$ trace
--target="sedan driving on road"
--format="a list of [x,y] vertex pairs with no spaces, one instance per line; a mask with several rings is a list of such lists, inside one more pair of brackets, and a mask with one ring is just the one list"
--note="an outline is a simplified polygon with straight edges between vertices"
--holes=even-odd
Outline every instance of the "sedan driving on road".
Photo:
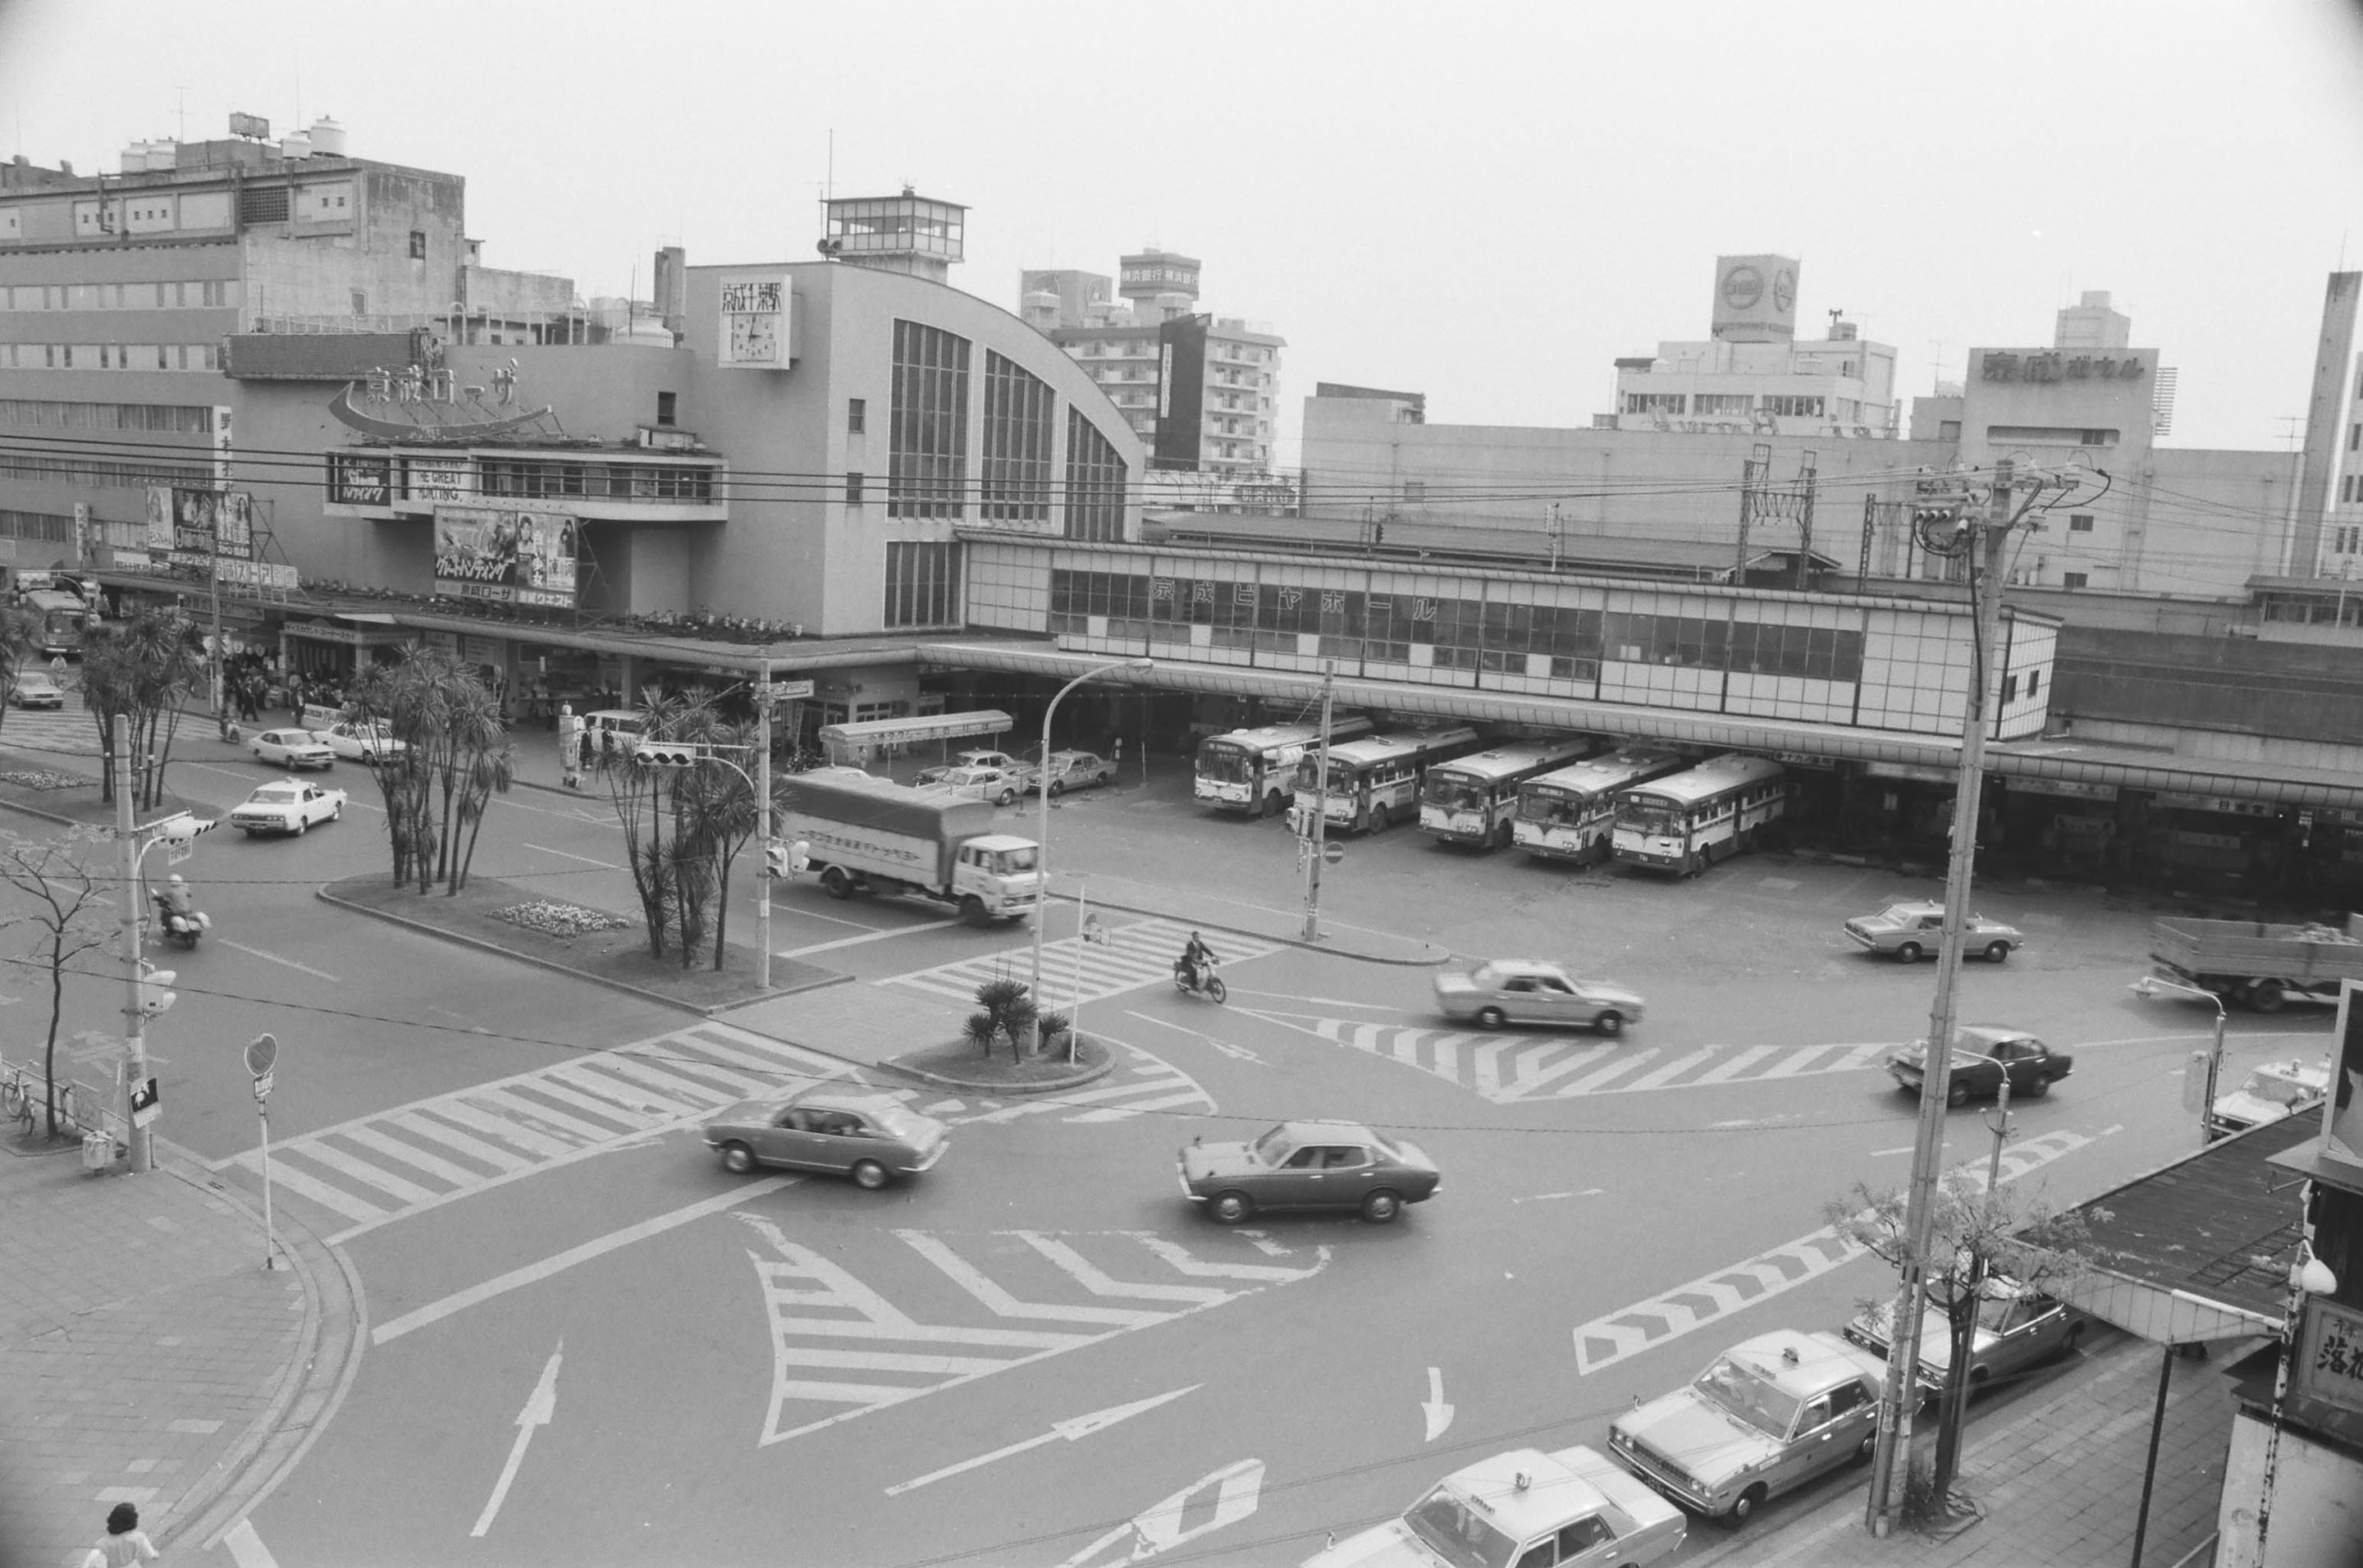
[[1611,1424],[1610,1447],[1614,1457],[1653,1487],[1682,1506],[1733,1527],[1750,1518],[1764,1502],[1836,1467],[1871,1456],[1885,1368],[1880,1360],[1833,1333],[1779,1330],[1744,1341],[1716,1359],[1690,1385],[1621,1415]]
[[1108,760],[1090,751],[1062,751],[1051,753],[1046,767],[1028,763],[1016,770],[1026,793],[1035,793],[1044,787],[1043,780],[1047,777],[1048,793],[1054,799],[1069,789],[1105,786],[1114,777],[1114,765]]
[[[1903,901],[1891,904],[1876,914],[1850,918],[1844,924],[1847,936],[1871,952],[1889,955],[1907,964],[1936,955],[1943,940],[1944,908],[1938,902]],[[1963,953],[1980,957],[2000,964],[2025,940],[2018,929],[1972,914],[1967,917]]]
[[1259,1210],[1345,1210],[1379,1224],[1393,1220],[1404,1204],[1423,1202],[1436,1192],[1441,1179],[1435,1162],[1420,1148],[1351,1122],[1299,1121],[1277,1125],[1251,1141],[1210,1143],[1197,1140],[1179,1151],[1180,1178],[1185,1198],[1202,1205],[1219,1224],[1238,1224]]
[[[1972,1391],[2075,1351],[2087,1330],[2086,1318],[2073,1308],[2043,1293],[1996,1273],[1983,1281],[1969,1366]],[[1944,1385],[1951,1362],[1951,1329],[1944,1307],[1932,1304],[1924,1318],[1919,1353],[1919,1381],[1923,1396],[1932,1396]],[[1885,1361],[1890,1352],[1890,1331],[1895,1314],[1892,1300],[1857,1317],[1845,1329],[1845,1338]]]
[[1645,1006],[1638,995],[1615,984],[1580,979],[1559,963],[1532,960],[1496,960],[1468,972],[1438,973],[1433,983],[1439,1009],[1449,1018],[1473,1020],[1487,1029],[1498,1029],[1510,1022],[1589,1026],[1604,1035],[1617,1035],[1625,1025],[1641,1020]]
[[335,752],[307,729],[289,728],[265,730],[255,735],[249,744],[250,751],[259,762],[282,765],[292,771],[300,768],[328,768],[335,761]]
[[8,702],[26,709],[40,708],[59,709],[63,707],[64,692],[50,671],[27,669],[17,672],[8,692]]
[[849,1174],[857,1185],[875,1191],[892,1179],[932,1169],[949,1148],[944,1124],[910,1109],[892,1095],[823,1084],[748,1099],[724,1108],[704,1129],[704,1142],[718,1151],[725,1169],[742,1175],[760,1165]]
[[1576,1446],[1559,1451],[1514,1450],[1467,1466],[1448,1476],[1399,1518],[1358,1533],[1306,1560],[1304,1568],[1515,1568],[1537,1564],[1638,1568],[1679,1549],[1687,1530],[1682,1514],[1590,1447]]
[[250,837],[265,833],[301,835],[316,823],[338,819],[348,797],[345,791],[292,780],[262,785],[229,813],[228,823]]
[[407,749],[407,743],[394,737],[380,723],[347,721],[312,731],[313,739],[328,748],[335,756],[373,765],[379,759],[399,756]]
[[[1956,1030],[1956,1047],[1949,1060],[1947,1105],[1958,1106],[1973,1098],[1996,1098],[2006,1070],[2014,1097],[2042,1097],[2055,1082],[2070,1074],[2074,1062],[2071,1053],[2053,1051],[2031,1034],[2009,1028],[1969,1025]],[[1922,1039],[1892,1053],[1886,1066],[1901,1090],[1915,1096],[1920,1095],[1926,1070],[1927,1042]]]

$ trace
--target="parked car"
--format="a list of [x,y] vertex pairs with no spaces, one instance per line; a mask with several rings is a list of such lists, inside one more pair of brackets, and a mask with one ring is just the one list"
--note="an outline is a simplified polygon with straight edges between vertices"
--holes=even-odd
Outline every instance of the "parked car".
[[1090,751],[1061,751],[1051,753],[1046,765],[1025,764],[1016,771],[1025,793],[1035,793],[1044,787],[1043,781],[1047,776],[1048,793],[1054,799],[1069,789],[1105,786],[1113,778],[1115,771],[1111,761]]
[[2217,1096],[2205,1120],[2212,1136],[2225,1136],[2317,1108],[2328,1093],[2331,1074],[2327,1057],[2312,1064],[2297,1059],[2262,1064],[2249,1071],[2236,1090]]
[[748,1099],[724,1108],[704,1129],[704,1142],[718,1151],[725,1169],[742,1174],[762,1166],[849,1174],[858,1186],[874,1190],[895,1179],[931,1170],[948,1150],[947,1129],[941,1122],[910,1109],[892,1095],[820,1084]]
[[1399,1518],[1353,1535],[1305,1561],[1304,1568],[1522,1568],[1527,1564],[1612,1568],[1637,1568],[1679,1550],[1687,1532],[1683,1515],[1595,1450],[1580,1446],[1551,1451],[1520,1448],[1467,1466],[1446,1477]]
[[[1876,914],[1850,918],[1844,925],[1846,935],[1870,951],[1892,956],[1901,962],[1913,963],[1936,954],[1943,938],[1944,905],[1926,901],[1902,901],[1890,904]],[[1967,917],[1963,951],[1999,964],[2025,941],[2023,933],[2014,927],[1973,914]]]
[[8,695],[8,701],[20,708],[63,708],[64,693],[52,673],[47,670],[25,669],[17,672]]
[[[1956,1029],[1956,1048],[1950,1058],[1947,1104],[1957,1106],[1973,1098],[1996,1098],[2006,1069],[2014,1097],[2042,1097],[2057,1081],[2071,1074],[2073,1054],[2054,1051],[2026,1031],[1995,1026],[1964,1025]],[[1887,1068],[1903,1092],[1918,1096],[1925,1075],[1927,1041],[1922,1039],[1891,1054]]]
[[1688,1385],[1615,1418],[1610,1432],[1610,1453],[1644,1481],[1679,1505],[1728,1525],[1741,1524],[1769,1499],[1836,1467],[1869,1459],[1875,1444],[1878,1404],[1885,1375],[1882,1362],[1833,1332],[1779,1330],[1744,1341],[1717,1358]]
[[335,752],[308,730],[290,728],[260,731],[249,743],[249,750],[259,762],[282,765],[292,771],[300,768],[328,768],[335,761]]
[[406,751],[407,743],[396,738],[381,723],[341,721],[311,732],[314,739],[328,748],[337,756],[373,765],[379,759],[399,756]]
[[290,780],[263,784],[229,813],[228,823],[251,837],[263,833],[304,834],[314,824],[338,819],[348,797],[344,790]]
[[1394,1220],[1403,1205],[1426,1201],[1437,1191],[1441,1179],[1435,1162],[1414,1144],[1383,1136],[1359,1123],[1300,1120],[1278,1125],[1250,1141],[1209,1143],[1195,1140],[1178,1153],[1182,1195],[1223,1224],[1239,1224],[1259,1210],[1348,1210],[1378,1224]]
[[1438,1008],[1449,1018],[1475,1021],[1487,1029],[1498,1029],[1512,1021],[1589,1026],[1604,1035],[1616,1035],[1627,1024],[1640,1021],[1645,1006],[1639,995],[1616,984],[1580,979],[1562,964],[1540,960],[1495,960],[1481,964],[1468,973],[1439,973],[1433,981]]
[[[1982,1282],[1969,1373],[1972,1390],[2075,1352],[2088,1329],[2083,1314],[2047,1295],[1996,1273]],[[1952,1354],[1950,1327],[1943,1307],[1931,1305],[1925,1314],[1920,1341],[1918,1380],[1923,1396],[1934,1396],[1946,1382]],[[1885,1362],[1889,1354],[1894,1309],[1892,1300],[1855,1318],[1844,1330],[1845,1338]]]
[[923,785],[944,783],[955,771],[972,768],[996,768],[1015,776],[1027,766],[1017,758],[1003,751],[985,749],[963,751],[951,762],[923,770],[914,780],[915,784]]
[[1013,805],[1020,792],[1020,782],[1015,773],[997,767],[954,767],[940,780],[933,781],[929,787],[939,788],[960,797],[988,801],[998,806]]

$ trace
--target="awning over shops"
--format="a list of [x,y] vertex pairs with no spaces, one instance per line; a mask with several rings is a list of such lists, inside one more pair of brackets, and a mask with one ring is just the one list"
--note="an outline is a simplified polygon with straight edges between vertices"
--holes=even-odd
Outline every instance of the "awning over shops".
[[1002,734],[1015,728],[1012,717],[999,710],[975,710],[964,712],[825,725],[818,732],[820,742],[833,751],[839,748],[899,746],[917,742]]

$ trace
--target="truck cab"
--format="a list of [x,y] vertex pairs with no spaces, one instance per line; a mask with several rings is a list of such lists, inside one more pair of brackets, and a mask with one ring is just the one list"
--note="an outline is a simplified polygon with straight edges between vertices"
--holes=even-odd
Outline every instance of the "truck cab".
[[1039,848],[1033,840],[1006,834],[985,834],[961,842],[955,857],[952,891],[960,903],[975,896],[989,915],[995,917],[1019,916],[1037,910],[1043,895]]

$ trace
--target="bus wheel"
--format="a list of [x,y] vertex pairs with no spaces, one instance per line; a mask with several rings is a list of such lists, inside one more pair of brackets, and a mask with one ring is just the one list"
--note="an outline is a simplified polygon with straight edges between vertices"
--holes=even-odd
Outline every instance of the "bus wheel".
[[1369,809],[1367,832],[1374,833],[1384,830],[1389,824],[1389,814],[1387,806],[1381,804],[1373,806]]
[[1267,792],[1263,798],[1260,815],[1267,817],[1280,814],[1283,808],[1282,795],[1277,791]]

